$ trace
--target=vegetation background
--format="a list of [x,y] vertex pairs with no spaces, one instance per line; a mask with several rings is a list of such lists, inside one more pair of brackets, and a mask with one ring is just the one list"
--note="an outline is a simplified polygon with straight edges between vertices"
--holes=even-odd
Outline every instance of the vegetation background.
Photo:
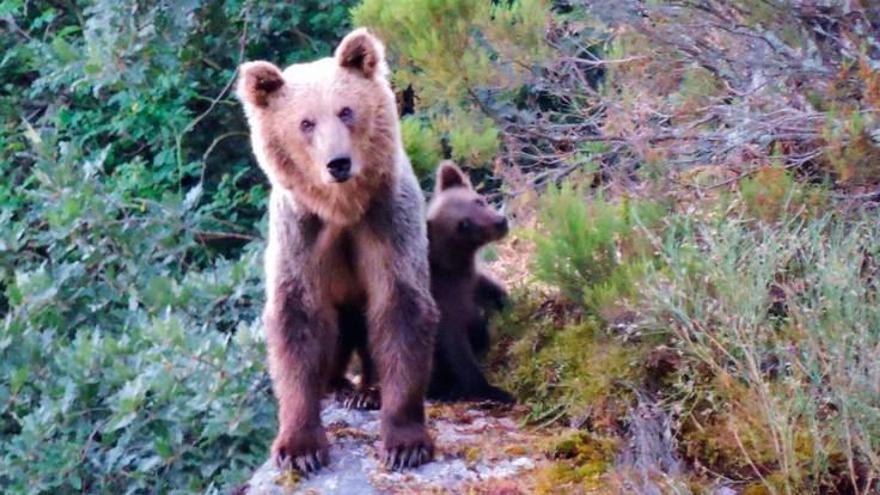
[[[282,65],[327,55],[352,25],[370,25],[389,45],[407,149],[428,190],[434,165],[447,156],[467,167],[476,183],[513,217],[518,227],[507,242],[486,254],[514,292],[513,308],[501,316],[490,367],[526,408],[529,425],[567,425],[571,434],[548,440],[549,467],[536,474],[529,491],[599,493],[654,489],[664,493],[707,493],[721,485],[742,493],[876,493],[880,488],[880,339],[878,202],[880,194],[880,7],[870,0],[604,1],[572,0],[445,0],[155,1],[1,0],[0,10],[0,300],[0,488],[5,493],[219,493],[241,483],[263,461],[276,426],[260,327],[262,241],[267,184],[253,162],[241,110],[230,92],[240,61],[264,58]],[[659,445],[638,443],[648,417]]]

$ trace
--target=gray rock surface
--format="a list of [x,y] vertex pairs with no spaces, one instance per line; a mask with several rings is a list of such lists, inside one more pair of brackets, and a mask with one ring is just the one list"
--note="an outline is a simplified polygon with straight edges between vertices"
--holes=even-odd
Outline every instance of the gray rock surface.
[[465,491],[482,487],[491,491],[493,485],[518,477],[536,468],[542,462],[542,456],[534,446],[537,438],[521,429],[504,411],[482,408],[477,404],[433,405],[428,407],[429,423],[438,449],[434,461],[418,468],[399,472],[386,471],[378,462],[379,442],[379,412],[346,410],[333,401],[326,401],[322,413],[323,422],[329,433],[331,445],[331,464],[315,475],[304,479],[293,472],[280,472],[270,460],[259,468],[250,481],[246,493],[250,495],[285,495],[298,493],[349,494],[418,493],[429,491]]

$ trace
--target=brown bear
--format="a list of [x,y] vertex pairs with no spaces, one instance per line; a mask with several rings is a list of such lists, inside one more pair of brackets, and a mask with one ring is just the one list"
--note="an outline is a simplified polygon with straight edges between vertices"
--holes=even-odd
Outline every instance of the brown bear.
[[279,431],[272,445],[273,458],[280,466],[291,466],[305,472],[315,471],[328,462],[327,438],[320,417],[320,400],[334,374],[338,355],[339,325],[354,320],[365,325],[366,339],[382,393],[380,437],[383,443],[382,461],[391,468],[420,465],[431,459],[434,446],[425,426],[424,397],[428,384],[438,313],[430,293],[426,230],[423,219],[423,196],[402,145],[394,95],[388,80],[383,44],[364,28],[346,35],[332,57],[281,69],[264,60],[242,64],[237,87],[250,128],[253,151],[272,188],[269,204],[269,229],[265,260],[267,299],[263,315],[267,338],[268,364],[279,406]]
[[476,266],[476,255],[480,248],[505,236],[508,230],[507,218],[498,212],[480,195],[474,190],[465,174],[451,162],[442,162],[438,169],[434,195],[428,207],[427,219],[431,281],[431,291],[440,312],[440,320],[431,382],[428,391],[428,397],[443,400],[490,400],[506,403],[513,402],[513,397],[505,391],[488,383],[476,358],[485,353],[489,345],[488,312],[504,305],[507,299],[505,290]]
[[[432,294],[441,313],[431,383],[428,390],[428,397],[441,400],[491,400],[506,403],[514,402],[509,393],[488,383],[476,359],[488,350],[489,341],[488,318],[491,311],[499,309],[506,304],[507,293],[500,285],[476,266],[476,252],[486,244],[501,239],[507,232],[507,219],[493,209],[473,188],[464,173],[451,162],[445,161],[438,168],[435,193],[429,205],[427,219]],[[341,356],[338,362],[336,388],[346,407],[360,409],[374,409],[379,407],[379,394],[375,388],[370,358],[364,351],[363,325],[349,319],[350,324],[341,327]],[[344,377],[351,355],[356,351],[359,356],[362,371],[359,387],[355,390]]]

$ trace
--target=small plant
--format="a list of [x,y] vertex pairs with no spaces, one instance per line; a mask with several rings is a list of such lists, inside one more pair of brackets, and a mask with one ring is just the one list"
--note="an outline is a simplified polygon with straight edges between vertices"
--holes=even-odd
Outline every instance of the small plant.
[[775,222],[800,215],[814,216],[821,211],[821,207],[827,204],[827,195],[824,189],[820,187],[796,181],[792,173],[777,165],[762,167],[750,177],[743,180],[739,183],[739,187],[746,216],[762,220],[766,222]]
[[542,494],[557,493],[567,493],[580,490],[598,490],[607,484],[602,478],[612,468],[618,449],[618,442],[613,438],[603,438],[581,431],[575,431],[551,439],[545,453],[552,463],[537,473],[536,493]]
[[598,195],[587,202],[581,192],[570,183],[565,183],[560,188],[550,187],[541,199],[538,232],[532,237],[537,245],[533,269],[537,279],[558,288],[570,300],[580,303],[598,315],[604,307],[633,292],[633,282],[649,260],[650,246],[646,238],[638,232],[639,225],[646,226],[655,223],[662,213],[662,208],[654,202],[625,199],[619,202],[611,202]]

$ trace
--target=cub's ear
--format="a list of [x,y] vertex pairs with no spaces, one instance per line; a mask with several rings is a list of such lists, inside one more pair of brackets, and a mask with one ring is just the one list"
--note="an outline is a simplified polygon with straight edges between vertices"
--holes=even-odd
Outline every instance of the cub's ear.
[[435,189],[437,193],[451,188],[458,187],[471,188],[470,181],[461,169],[451,161],[447,160],[440,163],[438,167]]
[[365,28],[359,28],[347,34],[335,51],[335,57],[340,66],[346,68],[354,70],[360,73],[366,78],[370,79],[376,75],[385,76],[388,70],[385,58],[385,49],[381,41],[373,35]]
[[245,62],[240,66],[236,92],[239,99],[245,103],[259,107],[267,107],[272,96],[277,94],[284,84],[284,80],[281,70],[271,63],[263,61]]

